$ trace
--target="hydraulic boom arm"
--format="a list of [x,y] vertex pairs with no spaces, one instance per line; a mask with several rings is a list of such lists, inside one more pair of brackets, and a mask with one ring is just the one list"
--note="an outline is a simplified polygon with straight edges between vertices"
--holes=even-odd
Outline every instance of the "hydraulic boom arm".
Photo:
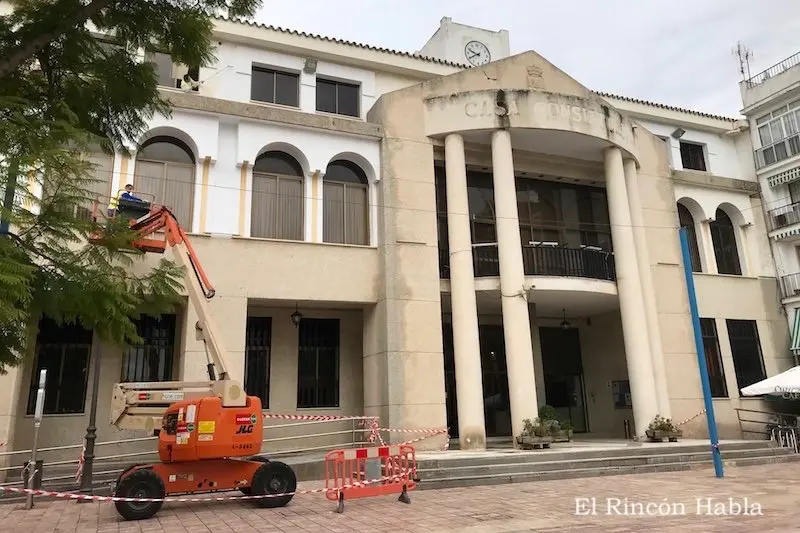
[[167,245],[172,248],[175,262],[186,271],[185,288],[198,317],[196,328],[205,345],[209,360],[207,365],[209,381],[201,382],[156,382],[118,383],[114,387],[110,417],[112,423],[120,429],[140,429],[150,431],[158,429],[163,412],[169,405],[177,401],[213,395],[221,398],[223,406],[237,407],[246,405],[246,397],[239,383],[229,379],[226,354],[216,325],[212,319],[208,300],[216,293],[208,279],[185,232],[169,209],[160,206],[132,223],[131,228],[139,233],[139,237],[133,244],[135,248],[147,252],[163,253]]

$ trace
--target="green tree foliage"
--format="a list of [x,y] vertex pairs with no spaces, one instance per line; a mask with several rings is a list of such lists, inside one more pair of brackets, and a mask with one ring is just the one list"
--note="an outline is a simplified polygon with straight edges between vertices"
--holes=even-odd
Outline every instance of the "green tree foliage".
[[[141,312],[156,314],[170,310],[178,300],[183,274],[171,262],[162,259],[154,268],[143,268],[140,255],[129,251],[134,235],[123,220],[108,222],[86,215],[96,197],[97,179],[85,154],[96,150],[125,152],[124,143],[138,140],[155,114],[170,115],[170,105],[160,96],[154,64],[137,59],[137,50],[152,49],[169,53],[175,63],[204,67],[215,59],[211,16],[252,17],[262,0],[16,0],[13,13],[0,17],[0,200],[15,198],[14,203],[4,202],[0,218],[11,231],[0,236],[0,368],[21,363],[31,322],[43,314],[62,322],[80,322],[106,340],[121,344],[139,341],[133,321]],[[88,244],[88,237],[102,231],[105,237],[102,244]],[[99,41],[98,34],[114,36]]]

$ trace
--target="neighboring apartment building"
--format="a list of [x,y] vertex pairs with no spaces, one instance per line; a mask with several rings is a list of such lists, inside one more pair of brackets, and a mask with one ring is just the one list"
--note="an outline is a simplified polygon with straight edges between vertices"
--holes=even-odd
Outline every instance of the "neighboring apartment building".
[[780,278],[781,299],[791,332],[791,350],[796,365],[800,354],[800,231],[800,52],[739,83],[743,106],[742,113],[748,118],[754,150],[754,160],[764,202],[769,238],[778,274]]
[[[218,64],[191,72],[202,83],[196,92],[172,89],[188,69],[159,54],[145,56],[159,65],[165,92],[175,106],[172,119],[154,118],[131,158],[96,156],[105,185],[97,193],[108,196],[126,183],[172,207],[187,229],[218,294],[210,304],[230,354],[232,374],[273,413],[377,415],[388,428],[449,428],[463,447],[482,448],[487,437],[512,435],[547,402],[581,432],[623,438],[627,421],[639,436],[658,412],[680,420],[702,412],[703,403],[678,240],[679,223],[690,228],[695,275],[717,414],[723,437],[739,437],[734,408],[742,404],[737,389],[787,368],[787,327],[780,313],[746,129],[739,121],[590,91],[533,51],[509,57],[508,34],[459,25],[447,19],[425,47],[426,57],[259,25],[218,19]],[[118,432],[106,423],[112,384],[121,380],[204,380],[206,356],[194,333],[195,312],[189,307],[159,319],[143,317],[138,327],[145,344],[128,348],[100,344],[92,351],[92,333],[42,322],[34,360],[0,378],[0,438],[20,450],[30,446],[36,370],[50,368],[46,411],[39,446],[78,442],[86,429],[93,364],[102,356],[98,432],[100,441],[141,435]],[[687,436],[704,434],[702,417],[683,427]],[[421,448],[441,446],[443,437],[419,442]]]

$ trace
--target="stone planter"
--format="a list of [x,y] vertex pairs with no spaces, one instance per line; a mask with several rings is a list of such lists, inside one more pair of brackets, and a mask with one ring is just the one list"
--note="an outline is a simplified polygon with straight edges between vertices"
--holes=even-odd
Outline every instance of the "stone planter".
[[670,442],[677,442],[680,437],[682,437],[682,430],[672,431],[668,431],[656,430],[658,431],[647,430],[646,435],[651,442],[662,442],[666,438]]
[[553,442],[571,442],[573,439],[573,430],[561,430],[557,432],[553,436]]
[[551,443],[553,442],[553,438],[549,436],[543,437],[530,436],[526,435],[517,437],[516,441],[520,449],[539,449],[550,448]]

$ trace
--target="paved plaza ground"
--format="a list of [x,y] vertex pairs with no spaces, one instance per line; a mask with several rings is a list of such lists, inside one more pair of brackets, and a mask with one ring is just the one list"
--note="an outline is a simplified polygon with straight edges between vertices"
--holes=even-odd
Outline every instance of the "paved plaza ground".
[[[19,504],[0,505],[0,532],[5,533],[147,533],[360,532],[417,532],[516,533],[561,531],[592,532],[715,532],[785,532],[800,531],[800,463],[746,467],[726,467],[725,479],[716,479],[711,469],[678,472],[591,478],[483,487],[411,492],[411,505],[398,503],[395,496],[349,501],[342,515],[333,513],[335,505],[320,494],[297,495],[287,507],[280,509],[259,509],[251,502],[167,503],[153,520],[135,522],[121,521],[111,503],[77,503],[73,501],[41,501],[29,512]],[[301,485],[300,490],[320,486],[307,483]],[[727,514],[713,516],[722,510]]]

